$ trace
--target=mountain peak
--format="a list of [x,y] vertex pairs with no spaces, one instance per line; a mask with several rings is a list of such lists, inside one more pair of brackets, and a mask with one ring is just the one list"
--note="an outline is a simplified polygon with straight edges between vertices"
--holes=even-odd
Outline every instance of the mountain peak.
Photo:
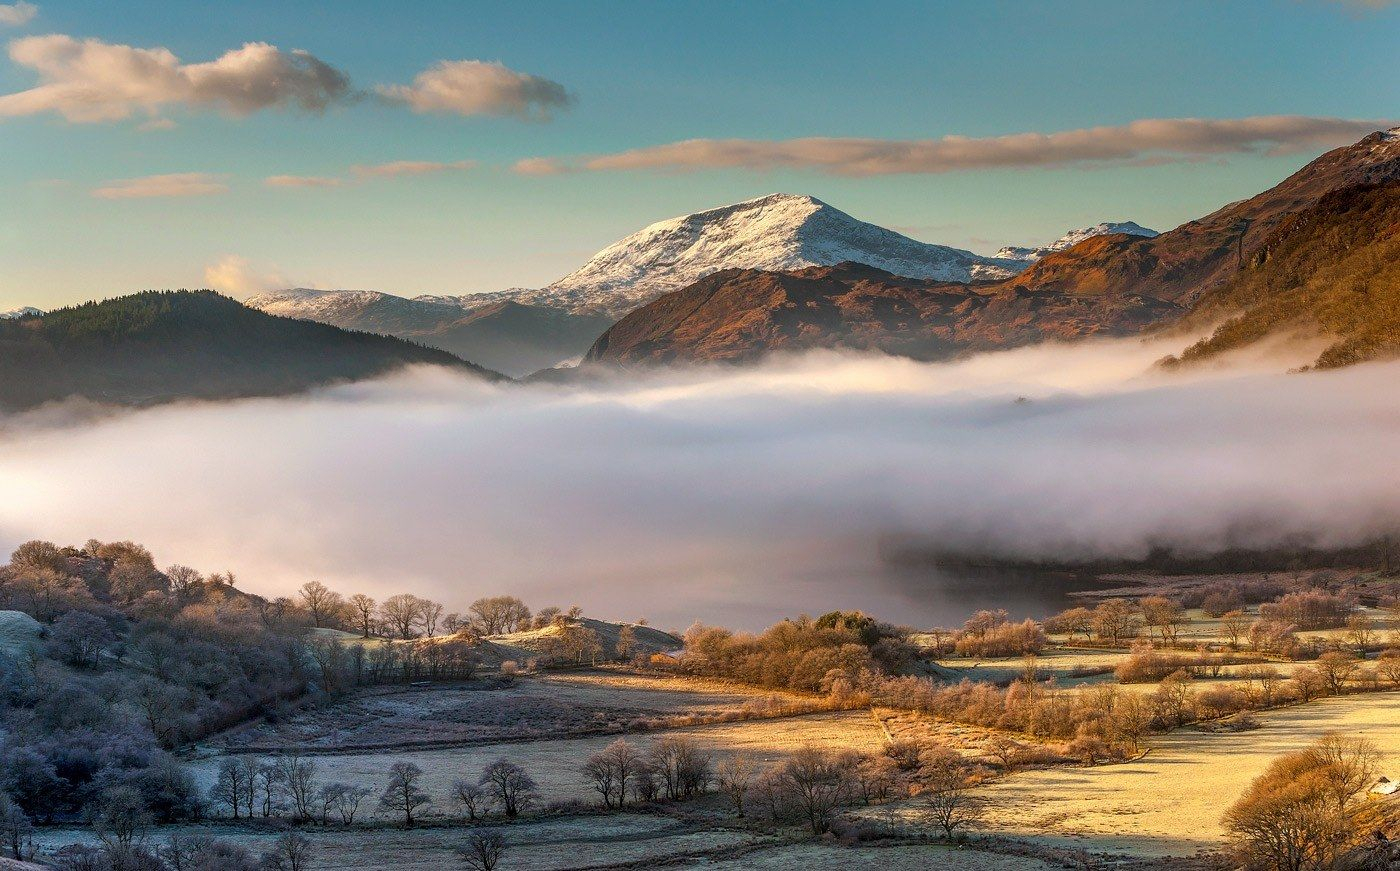
[[597,313],[617,317],[652,300],[723,269],[791,270],[851,261],[867,264],[891,273],[914,278],[956,282],[1010,277],[1024,267],[1024,263],[985,257],[960,249],[922,242],[862,221],[808,194],[776,193],[655,222],[601,250],[585,265],[546,288],[514,297],[520,302],[561,307],[579,313]]

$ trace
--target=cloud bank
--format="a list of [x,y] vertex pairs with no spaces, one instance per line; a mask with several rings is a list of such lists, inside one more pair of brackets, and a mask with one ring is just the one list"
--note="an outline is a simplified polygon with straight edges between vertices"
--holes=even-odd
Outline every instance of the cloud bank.
[[802,610],[857,606],[900,620],[919,621],[937,584],[891,587],[877,556],[882,535],[912,535],[1019,557],[1141,555],[1153,544],[1195,549],[1267,544],[1304,532],[1323,544],[1347,544],[1388,528],[1400,512],[1400,472],[1392,461],[1400,423],[1392,389],[1400,364],[1303,375],[1217,372],[1189,382],[1140,375],[1164,348],[1107,342],[1031,348],[947,364],[825,354],[775,361],[757,370],[703,369],[582,388],[494,386],[431,368],[293,399],[163,407],[36,433],[17,418],[0,438],[0,552],[32,536],[61,540],[133,538],[151,545],[162,560],[237,571],[251,590],[282,594],[311,578],[380,597],[404,590],[434,596],[456,611],[482,594],[511,592],[535,604],[582,604],[592,612],[682,626],[697,617],[752,625]]
[[1031,132],[984,138],[953,136],[926,140],[814,137],[776,141],[739,139],[696,139],[573,160],[556,158],[531,158],[515,164],[516,173],[546,175],[572,171],[687,171],[725,169],[759,170],[796,169],[846,176],[870,176],[896,174],[937,174],[961,171],[1038,168],[1144,166],[1197,161],[1226,154],[1276,154],[1341,145],[1388,126],[1389,122],[1289,115],[1223,119],[1143,119],[1119,126],[1105,126],[1050,133]]
[[0,96],[0,117],[56,113],[72,123],[92,123],[124,120],[141,111],[152,116],[169,106],[220,110],[237,116],[271,108],[293,108],[317,112],[350,95],[347,75],[304,50],[286,51],[264,42],[248,43],[209,62],[186,64],[166,48],[145,49],[93,39],[79,40],[61,33],[17,39],[9,44],[10,60],[37,73],[41,84],[28,90]]
[[419,113],[443,113],[467,116],[476,115],[516,116],[523,119],[549,120],[555,112],[570,107],[575,100],[564,86],[550,79],[513,70],[500,63],[475,60],[444,60],[416,76],[411,85],[382,85],[377,90],[386,101],[402,104]]

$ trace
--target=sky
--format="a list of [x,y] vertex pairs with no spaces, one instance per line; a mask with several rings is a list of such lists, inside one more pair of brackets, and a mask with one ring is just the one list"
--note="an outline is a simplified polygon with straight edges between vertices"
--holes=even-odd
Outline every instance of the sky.
[[576,268],[599,248],[653,221],[778,191],[811,194],[859,218],[923,239],[989,253],[1000,245],[1045,243],[1072,227],[1128,218],[1163,230],[1266,188],[1326,149],[1400,116],[1394,49],[1400,39],[1400,5],[1377,0],[1214,0],[1162,2],[646,2],[184,3],[0,3],[0,309],[28,305],[47,308],[151,288],[214,286],[236,295],[283,285],[372,289],[407,295],[542,286]]

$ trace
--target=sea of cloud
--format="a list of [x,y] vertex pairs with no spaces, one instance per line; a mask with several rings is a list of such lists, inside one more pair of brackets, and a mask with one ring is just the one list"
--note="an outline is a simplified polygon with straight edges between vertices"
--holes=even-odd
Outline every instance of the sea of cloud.
[[1375,364],[1327,373],[1283,374],[1276,359],[1170,377],[1151,368],[1165,348],[1134,340],[1041,346],[938,364],[829,352],[777,359],[756,368],[707,367],[629,375],[581,386],[499,386],[431,367],[291,398],[177,405],[112,413],[73,404],[0,420],[0,552],[34,536],[74,544],[93,538],[143,541],[162,561],[236,572],[249,590],[283,595],[313,577],[347,592],[427,594],[458,611],[480,594],[515,593],[534,605],[578,603],[591,613],[679,626],[695,618],[757,626],[784,614],[857,606],[908,622],[925,617],[918,587],[890,590],[880,569],[880,542],[893,534],[1015,558],[1135,556],[1158,544],[1193,551],[1236,545],[1263,546],[1302,534],[1325,546],[1360,542],[1391,528],[1400,511],[1398,364]]

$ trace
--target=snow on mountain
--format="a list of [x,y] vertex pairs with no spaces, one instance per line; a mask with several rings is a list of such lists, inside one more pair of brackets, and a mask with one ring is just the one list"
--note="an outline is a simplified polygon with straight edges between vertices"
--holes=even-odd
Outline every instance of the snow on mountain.
[[469,311],[479,309],[498,302],[509,301],[521,302],[523,296],[540,292],[536,288],[513,287],[505,290],[458,295],[437,295],[425,294],[412,297],[412,301],[451,306]]
[[5,312],[0,312],[0,319],[17,319],[28,316],[39,316],[45,313],[40,309],[28,306]]
[[565,308],[578,313],[603,313],[617,318],[667,292],[683,287],[726,267],[786,270],[854,261],[907,277],[963,282],[1011,277],[1025,267],[1025,262],[984,257],[965,250],[922,242],[859,220],[812,197],[803,195],[776,194],[655,223],[605,248],[577,270],[543,289],[478,295],[492,300],[506,298],[519,302]]
[[355,315],[372,305],[388,299],[401,299],[382,292],[347,290],[319,290],[304,288],[291,288],[260,293],[246,299],[243,304],[270,314],[293,318],[339,324],[341,319]]
[[1033,262],[1048,254],[1067,249],[1089,238],[1107,234],[1126,234],[1151,238],[1160,234],[1156,231],[1146,228],[1132,221],[1124,222],[1104,222],[1088,227],[1071,230],[1059,239],[1047,245],[1033,248],[1012,246],[1003,247],[992,256],[999,259]]

